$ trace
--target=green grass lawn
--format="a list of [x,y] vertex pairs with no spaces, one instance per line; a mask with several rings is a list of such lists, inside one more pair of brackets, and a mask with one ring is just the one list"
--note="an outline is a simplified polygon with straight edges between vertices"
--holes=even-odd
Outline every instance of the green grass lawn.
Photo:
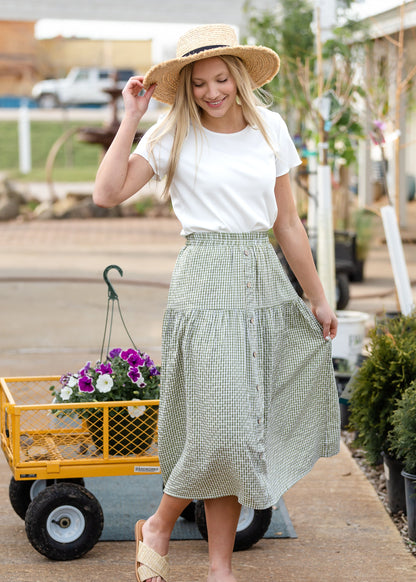
[[[23,176],[19,172],[18,129],[17,121],[0,121],[0,171],[4,171],[12,178],[29,181],[42,181],[46,180],[45,166],[46,160],[52,146],[60,136],[71,128],[93,126],[102,127],[102,123],[45,121],[31,121],[32,172]],[[53,181],[93,181],[104,150],[100,145],[81,142],[75,134],[64,143],[57,154],[53,168]]]
[[[75,135],[69,139],[60,149],[55,160],[53,175],[54,180],[75,181],[93,180],[102,154],[102,148],[97,145],[80,142]],[[45,165],[47,157],[51,148],[56,141],[64,132],[73,127],[80,127],[81,123],[32,121],[31,128],[32,172],[24,177],[26,180],[45,180]],[[16,121],[0,121],[0,170],[8,172],[10,176],[22,178],[19,172],[18,126]]]

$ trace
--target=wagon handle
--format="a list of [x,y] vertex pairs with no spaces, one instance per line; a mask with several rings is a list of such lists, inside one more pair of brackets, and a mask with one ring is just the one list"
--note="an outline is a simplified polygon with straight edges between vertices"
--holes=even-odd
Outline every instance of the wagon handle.
[[104,270],[103,275],[104,280],[108,287],[108,298],[110,299],[117,300],[118,296],[114,289],[113,285],[111,283],[108,278],[108,272],[112,269],[116,269],[119,273],[122,278],[123,274],[123,270],[117,265],[110,265]]

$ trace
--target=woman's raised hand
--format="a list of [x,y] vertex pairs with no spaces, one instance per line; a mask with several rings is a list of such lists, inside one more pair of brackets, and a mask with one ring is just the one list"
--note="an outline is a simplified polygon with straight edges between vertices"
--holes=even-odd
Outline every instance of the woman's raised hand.
[[132,114],[141,118],[147,110],[148,108],[151,97],[156,87],[154,83],[147,91],[144,89],[143,82],[144,76],[134,76],[129,79],[122,92],[125,111],[128,114]]

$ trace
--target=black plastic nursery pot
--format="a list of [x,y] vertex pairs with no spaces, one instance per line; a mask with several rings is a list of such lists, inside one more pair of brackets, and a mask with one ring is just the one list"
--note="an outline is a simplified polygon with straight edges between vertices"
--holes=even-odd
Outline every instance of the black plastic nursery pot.
[[399,461],[383,452],[382,455],[383,459],[384,471],[386,480],[387,498],[389,507],[392,513],[396,513],[400,511],[406,514],[406,506],[405,485],[404,478],[402,474],[403,468],[403,464]]
[[[130,416],[127,407],[123,407],[111,409],[108,421],[108,447],[110,455],[137,455],[145,453],[156,439],[158,408],[157,406],[147,406],[142,415],[137,418]],[[86,422],[93,441],[100,453],[103,453],[103,446],[105,438],[103,426],[103,409],[93,409],[86,420]]]
[[[335,371],[335,379],[339,398],[339,402],[341,423],[341,429],[344,430],[347,428],[349,421],[350,414],[349,405],[349,400],[343,396],[346,387],[351,378],[351,373]],[[335,368],[335,362],[334,365]]]
[[405,485],[405,492],[407,513],[408,529],[408,536],[411,541],[416,541],[416,475],[408,473],[402,470],[402,476],[404,477]]

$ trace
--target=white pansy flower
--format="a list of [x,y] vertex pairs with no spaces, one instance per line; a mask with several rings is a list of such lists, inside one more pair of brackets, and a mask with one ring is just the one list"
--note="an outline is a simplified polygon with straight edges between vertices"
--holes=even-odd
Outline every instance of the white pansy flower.
[[68,387],[72,388],[76,386],[78,382],[78,380],[77,378],[73,376],[69,376],[68,380],[66,384]]
[[110,374],[103,374],[98,377],[98,378],[96,382],[96,388],[99,392],[104,393],[106,393],[110,391],[113,386],[114,382]]
[[72,395],[73,391],[71,387],[67,385],[61,389],[60,394],[62,400],[69,400],[70,396]]
[[[127,407],[130,417],[135,418],[142,416],[146,409],[146,407],[142,405],[140,406],[129,406]],[[135,401],[140,401],[140,399],[132,399]]]

